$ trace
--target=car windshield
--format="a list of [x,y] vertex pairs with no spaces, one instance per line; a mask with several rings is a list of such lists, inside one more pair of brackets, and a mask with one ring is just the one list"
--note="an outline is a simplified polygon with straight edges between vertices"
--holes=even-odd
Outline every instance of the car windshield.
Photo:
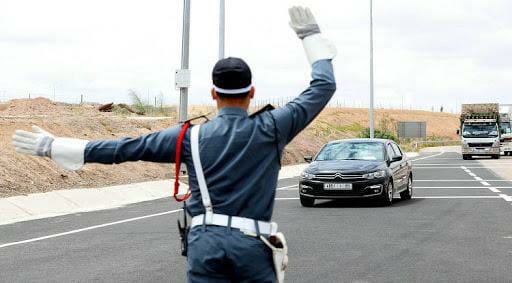
[[380,161],[384,161],[384,148],[383,144],[379,143],[371,142],[341,142],[337,143],[328,144],[322,148],[322,149],[315,159],[316,161],[339,160],[359,160]]
[[463,133],[463,137],[469,138],[472,137],[497,137],[498,133],[496,124],[467,124],[465,125],[464,126]]

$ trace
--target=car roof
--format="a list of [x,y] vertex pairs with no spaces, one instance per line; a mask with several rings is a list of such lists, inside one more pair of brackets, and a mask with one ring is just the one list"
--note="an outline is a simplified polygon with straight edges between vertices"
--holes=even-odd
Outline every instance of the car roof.
[[368,138],[355,138],[351,139],[346,139],[336,140],[328,142],[328,144],[334,143],[345,142],[367,142],[380,143],[384,144],[388,142],[392,142],[392,140],[388,139],[382,139],[376,138],[372,139]]

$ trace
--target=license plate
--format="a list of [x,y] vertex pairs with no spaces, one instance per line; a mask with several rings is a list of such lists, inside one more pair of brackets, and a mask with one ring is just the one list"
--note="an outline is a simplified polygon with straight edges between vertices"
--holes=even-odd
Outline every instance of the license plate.
[[352,184],[350,183],[324,183],[324,190],[352,190]]

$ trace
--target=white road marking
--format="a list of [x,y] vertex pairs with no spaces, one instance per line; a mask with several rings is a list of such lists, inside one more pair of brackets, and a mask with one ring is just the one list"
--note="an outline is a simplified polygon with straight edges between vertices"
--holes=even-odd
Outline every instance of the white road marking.
[[[472,168],[472,167],[477,165],[481,165],[481,163],[474,163],[471,165],[467,165],[467,163],[455,163],[451,164],[443,163],[418,163],[420,164],[415,164],[415,166],[437,166],[441,165],[450,166],[461,166],[461,168],[463,169]],[[502,165],[512,165],[512,162],[508,163],[495,163],[493,164]],[[461,165],[466,165],[464,166]],[[465,168],[462,168],[463,167]]]
[[[498,193],[502,192],[497,189],[499,188],[507,188],[505,187],[488,187],[491,185],[487,182],[483,181],[483,179],[479,177],[475,174],[471,172],[467,172],[470,171],[464,166],[460,166],[460,168],[466,171],[470,176],[474,177],[475,180],[480,181],[482,185],[486,186],[486,188],[493,192]],[[499,194],[499,197],[504,199],[504,200],[508,202],[512,202],[512,197],[505,194]]]
[[182,209],[177,209],[175,210],[167,211],[159,213],[153,214],[132,218],[122,220],[98,225],[91,226],[83,228],[55,234],[50,235],[26,240],[8,243],[0,245],[0,248],[4,248],[6,247],[29,243],[59,237],[67,235],[74,234],[82,232],[96,229],[115,225],[139,220],[149,218],[170,214],[182,211]]
[[498,193],[502,192],[501,191],[494,187],[489,187],[488,189],[493,192]]
[[508,202],[512,202],[512,197],[505,194],[499,194],[500,197],[504,199],[504,200]]
[[[432,187],[422,186],[416,186],[413,188],[418,189],[487,189],[486,187],[478,186],[438,186]],[[494,188],[507,189],[512,188],[512,186],[498,186]]]
[[[413,164],[413,168],[416,169],[453,169],[460,168],[460,166],[450,166],[450,164],[444,164],[449,166],[422,166]],[[473,166],[467,168],[476,169],[489,169],[489,168],[493,169],[506,168],[510,168],[510,166]]]
[[443,149],[440,153],[424,157],[420,158],[412,159],[410,160],[414,162],[417,161],[422,160],[435,157],[443,155],[445,152]]
[[[414,180],[414,182],[477,182],[477,180],[467,179],[464,180],[460,179],[439,180],[429,179],[424,179],[420,180]],[[501,180],[493,179],[491,180],[483,180],[481,181],[494,182],[512,182],[512,180]]]
[[[182,209],[177,209],[175,210],[167,211],[159,213],[153,214],[132,218],[122,220],[118,221],[101,224],[64,232],[25,240],[10,243],[0,244],[0,249],[11,246],[35,242],[53,238],[69,235],[91,230],[120,224],[150,218],[164,215],[171,214],[182,211]],[[298,187],[298,185],[294,185],[290,186],[278,188],[276,190],[282,190],[291,189],[294,187]],[[297,200],[300,198],[276,198],[276,200]]]
[[414,198],[433,199],[497,199],[501,197],[497,196],[424,196],[422,197],[412,197]]
[[287,190],[294,190],[298,188],[298,183],[297,185],[293,185],[284,187],[277,188],[276,190],[282,191]]

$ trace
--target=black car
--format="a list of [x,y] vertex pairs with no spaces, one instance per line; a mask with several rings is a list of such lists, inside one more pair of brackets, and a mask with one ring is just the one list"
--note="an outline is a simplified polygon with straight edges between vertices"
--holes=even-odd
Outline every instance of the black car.
[[365,198],[375,198],[384,205],[392,205],[394,194],[399,193],[402,199],[410,199],[412,195],[412,182],[413,178],[411,162],[396,143],[390,140],[382,139],[350,139],[334,141],[325,144],[314,158],[306,156],[305,161],[312,163],[302,172],[299,184],[300,201],[303,206],[308,207],[314,206],[315,199]]

